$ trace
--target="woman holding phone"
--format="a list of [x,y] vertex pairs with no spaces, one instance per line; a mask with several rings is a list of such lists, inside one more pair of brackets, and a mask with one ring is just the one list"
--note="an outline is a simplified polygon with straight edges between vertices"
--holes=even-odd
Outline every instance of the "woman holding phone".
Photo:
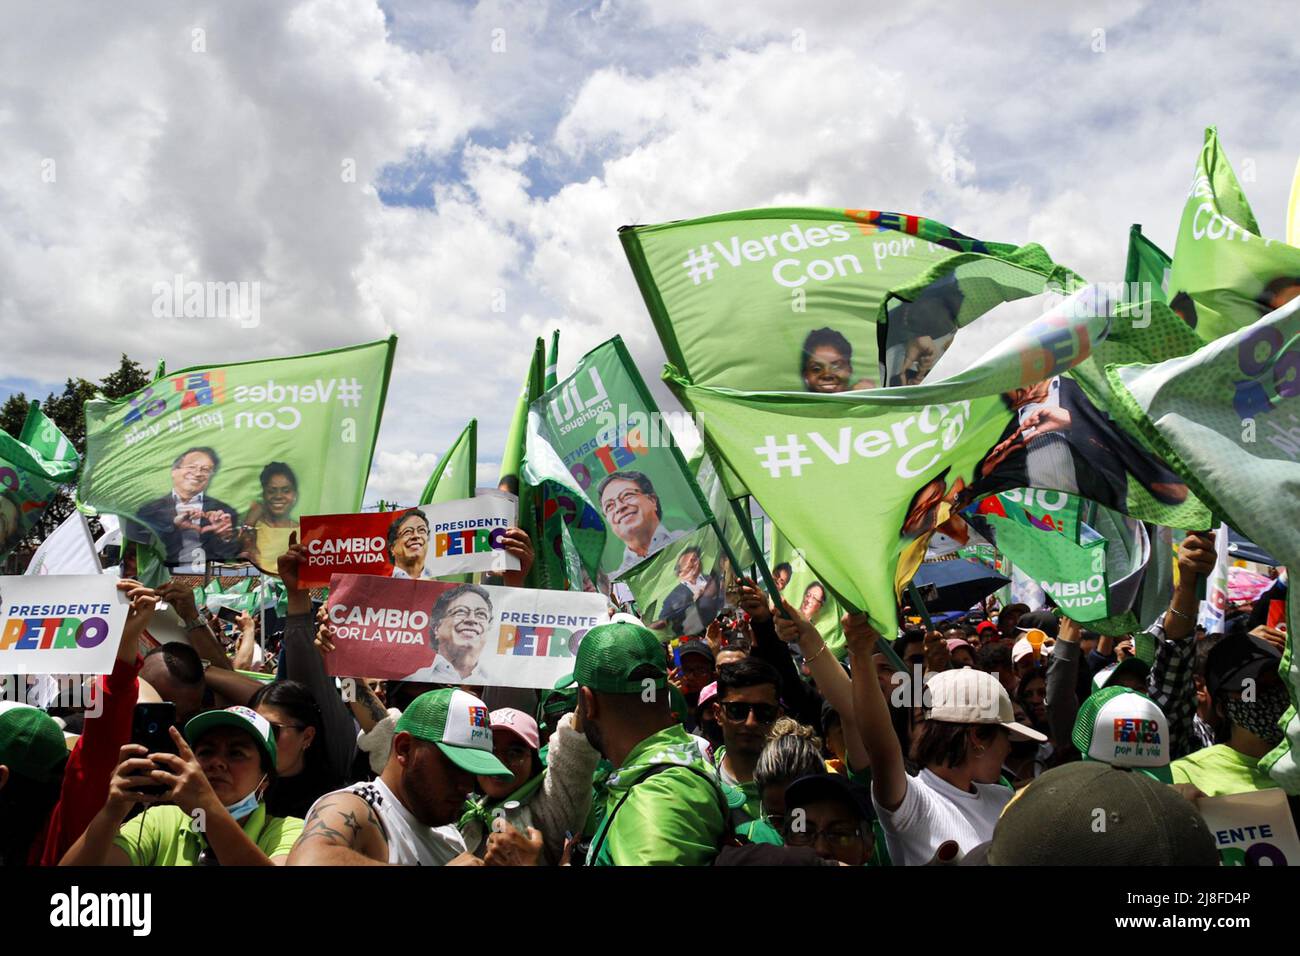
[[[98,815],[62,859],[60,865],[186,866],[199,865],[282,865],[303,828],[302,819],[272,816],[261,799],[276,773],[277,755],[273,729],[264,716],[242,706],[200,713],[186,724],[184,737],[174,726],[168,729],[177,753],[150,752],[140,744],[128,744],[120,750],[121,760],[110,783],[108,799]],[[140,815],[123,823],[136,804],[142,807]],[[161,794],[141,792],[160,785],[167,789]]]

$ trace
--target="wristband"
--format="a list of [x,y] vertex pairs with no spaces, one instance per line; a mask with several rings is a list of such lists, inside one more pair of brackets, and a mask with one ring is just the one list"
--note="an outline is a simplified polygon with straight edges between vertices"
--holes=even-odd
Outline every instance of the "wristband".
[[1170,613],[1181,619],[1190,623],[1194,621],[1192,617],[1178,610],[1171,605],[1168,608],[1168,613]]

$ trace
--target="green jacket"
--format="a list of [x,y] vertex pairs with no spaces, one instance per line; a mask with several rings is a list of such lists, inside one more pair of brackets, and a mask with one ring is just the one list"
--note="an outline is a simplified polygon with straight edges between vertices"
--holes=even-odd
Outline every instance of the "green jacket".
[[681,725],[673,725],[646,738],[629,753],[624,763],[605,778],[603,815],[587,857],[588,866],[615,865],[708,865],[716,855],[727,831],[727,801],[715,769],[703,758],[694,738]]

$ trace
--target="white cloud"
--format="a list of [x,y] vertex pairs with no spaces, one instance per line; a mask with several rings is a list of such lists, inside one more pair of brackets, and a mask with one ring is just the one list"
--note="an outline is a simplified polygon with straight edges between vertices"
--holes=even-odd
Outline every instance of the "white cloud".
[[[209,1],[144,8],[48,3],[0,33],[0,328],[9,358],[0,380],[102,376],[122,350],[150,365],[161,356],[172,366],[295,353],[399,334],[398,358],[367,499],[415,500],[436,458],[475,415],[489,486],[534,337],[563,329],[561,370],[611,334],[622,334],[658,396],[661,353],[615,234],[618,226],[778,204],[865,206],[926,214],[979,238],[1043,243],[1056,259],[1096,279],[1118,278],[1131,221],[1169,251],[1203,125],[1217,121],[1234,163],[1252,160],[1257,180],[1245,184],[1266,233],[1278,236],[1300,132],[1300,118],[1278,107],[1295,89],[1291,14],[1283,8],[1199,5],[1195,21],[1182,11],[1133,0],[1066,12],[1031,2],[977,8],[918,3],[871,11],[850,0],[799,6],[772,0],[730,7],[684,0],[577,6],[494,0],[471,8],[446,0],[308,0],[291,6]],[[244,332],[232,321],[153,318],[152,285],[179,273],[190,279],[261,282],[262,326]],[[379,192],[404,190],[406,205],[385,205]],[[57,162],[57,181],[42,181],[42,159]],[[1094,30],[1105,29],[1105,52],[1093,53]],[[194,29],[204,29],[205,52],[193,52]]]

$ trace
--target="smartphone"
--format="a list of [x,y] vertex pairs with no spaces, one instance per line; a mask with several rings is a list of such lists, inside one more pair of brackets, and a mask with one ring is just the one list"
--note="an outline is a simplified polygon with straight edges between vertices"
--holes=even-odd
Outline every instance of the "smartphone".
[[229,607],[221,606],[217,613],[217,617],[232,624],[237,624],[240,612]]
[[[140,703],[135,706],[133,714],[131,743],[144,746],[149,753],[176,753],[176,748],[168,729],[176,723],[176,705],[170,701],[158,703]],[[158,795],[167,792],[167,787],[161,785],[137,788],[139,792]]]

